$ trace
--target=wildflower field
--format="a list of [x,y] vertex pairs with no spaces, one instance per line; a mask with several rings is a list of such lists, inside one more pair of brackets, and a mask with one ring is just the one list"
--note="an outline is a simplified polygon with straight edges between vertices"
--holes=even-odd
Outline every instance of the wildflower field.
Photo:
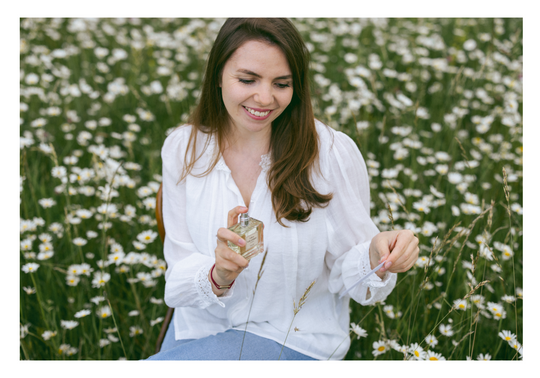
[[[520,360],[523,352],[523,229],[522,19],[293,19],[311,51],[315,117],[355,139],[367,163],[371,183],[371,214],[380,230],[414,229],[420,240],[420,256],[413,270],[398,276],[397,286],[384,303],[363,307],[351,301],[351,348],[346,359],[412,360]],[[160,150],[168,132],[184,122],[198,97],[205,60],[224,19],[30,19],[20,21],[20,360],[137,360],[151,356],[167,308],[163,300],[165,263],[154,214],[161,173]]]

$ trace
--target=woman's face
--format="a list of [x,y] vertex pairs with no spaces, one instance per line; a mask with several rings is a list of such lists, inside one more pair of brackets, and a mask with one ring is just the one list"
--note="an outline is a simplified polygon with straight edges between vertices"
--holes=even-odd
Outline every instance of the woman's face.
[[276,119],[285,109],[291,101],[293,92],[292,74],[287,59],[279,47],[258,41],[248,41],[236,50],[224,66],[221,83],[222,97],[230,118],[230,124],[234,131],[242,134],[249,133],[266,132],[270,133],[272,121]]

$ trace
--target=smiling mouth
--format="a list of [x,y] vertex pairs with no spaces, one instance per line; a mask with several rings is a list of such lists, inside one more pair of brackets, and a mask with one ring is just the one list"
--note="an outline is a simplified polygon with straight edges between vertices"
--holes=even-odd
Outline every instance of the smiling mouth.
[[246,106],[243,106],[246,111],[250,114],[256,117],[260,118],[264,118],[268,116],[271,112],[273,110],[261,111],[263,112],[255,110]]

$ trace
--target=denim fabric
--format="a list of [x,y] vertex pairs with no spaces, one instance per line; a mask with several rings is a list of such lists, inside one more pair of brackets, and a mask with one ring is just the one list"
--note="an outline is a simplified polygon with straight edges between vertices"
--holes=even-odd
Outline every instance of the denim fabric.
[[[174,320],[171,322],[163,342],[160,352],[148,358],[147,360],[239,360],[240,354],[240,350],[242,350],[241,360],[278,360],[283,345],[276,342],[256,335],[248,332],[245,333],[245,340],[243,331],[230,330],[200,339],[193,339],[175,340],[174,335]],[[313,360],[315,359],[295,351],[284,346],[280,360]],[[244,340],[243,348],[241,347],[243,338]]]

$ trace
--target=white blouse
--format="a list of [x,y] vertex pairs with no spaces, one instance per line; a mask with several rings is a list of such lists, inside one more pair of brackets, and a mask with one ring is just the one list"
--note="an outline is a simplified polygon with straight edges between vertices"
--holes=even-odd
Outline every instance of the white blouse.
[[[364,161],[355,143],[345,134],[334,130],[316,120],[320,143],[319,149],[321,174],[314,176],[311,181],[318,192],[324,194],[332,192],[334,197],[326,208],[314,208],[307,223],[284,221],[286,228],[277,223],[266,178],[267,171],[271,164],[270,155],[262,155],[261,162],[262,170],[251,198],[253,202],[249,209],[249,216],[264,222],[264,247],[268,251],[263,274],[253,295],[263,253],[250,260],[250,266],[238,276],[233,286],[219,298],[213,292],[207,275],[215,261],[216,235],[218,228],[227,226],[227,214],[233,207],[246,204],[222,157],[211,173],[203,177],[189,176],[178,184],[191,127],[187,125],[177,128],[167,138],[162,149],[163,171],[163,216],[166,233],[164,244],[164,255],[168,266],[166,271],[165,303],[174,309],[175,339],[196,339],[233,329],[244,331],[252,300],[253,302],[246,331],[275,341],[301,353],[317,359],[343,359],[350,347],[349,326],[349,297],[363,305],[370,305],[385,299],[395,286],[397,274],[387,272],[382,281],[375,273],[339,300],[339,295],[370,271],[369,246],[372,238],[379,232],[370,218],[370,195],[367,171]],[[206,171],[218,143],[212,137],[208,148],[191,173],[196,174]],[[294,316],[294,307],[314,280],[316,281],[300,311]],[[197,149],[201,152],[206,135],[199,133]]]

